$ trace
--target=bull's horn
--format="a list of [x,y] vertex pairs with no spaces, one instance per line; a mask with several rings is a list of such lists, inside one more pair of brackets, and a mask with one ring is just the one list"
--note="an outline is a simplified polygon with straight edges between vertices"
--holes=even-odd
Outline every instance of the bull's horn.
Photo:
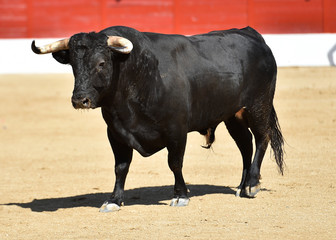
[[37,54],[44,54],[51,53],[63,50],[65,50],[69,49],[68,45],[69,43],[69,39],[63,39],[50,44],[48,44],[44,46],[40,47],[36,47],[35,43],[35,39],[32,43],[31,47],[33,52]]
[[125,38],[117,36],[109,36],[107,42],[108,46],[110,46],[116,51],[124,54],[128,54],[132,51],[133,47],[133,45],[131,41]]

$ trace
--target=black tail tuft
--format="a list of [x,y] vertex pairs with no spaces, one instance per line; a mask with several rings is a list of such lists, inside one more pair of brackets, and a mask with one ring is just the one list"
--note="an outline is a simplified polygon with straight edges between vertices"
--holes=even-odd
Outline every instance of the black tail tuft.
[[271,147],[273,151],[277,165],[278,165],[280,173],[283,175],[284,169],[284,148],[283,150],[284,144],[284,140],[281,131],[276,112],[275,111],[274,107],[272,107],[272,109],[270,119],[270,135]]

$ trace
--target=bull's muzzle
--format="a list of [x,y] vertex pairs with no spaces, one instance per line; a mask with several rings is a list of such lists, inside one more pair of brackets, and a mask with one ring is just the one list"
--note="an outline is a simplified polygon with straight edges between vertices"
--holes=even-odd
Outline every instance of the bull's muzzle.
[[92,104],[91,100],[88,98],[78,98],[80,99],[72,97],[72,104],[75,109],[88,109],[93,107]]

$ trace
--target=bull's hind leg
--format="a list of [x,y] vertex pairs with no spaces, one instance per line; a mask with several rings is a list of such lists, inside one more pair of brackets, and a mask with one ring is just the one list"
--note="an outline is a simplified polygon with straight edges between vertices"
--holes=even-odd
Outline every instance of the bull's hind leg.
[[258,134],[254,134],[256,143],[256,150],[252,164],[249,172],[247,175],[247,180],[245,186],[245,194],[249,197],[255,197],[255,196],[260,190],[260,184],[259,180],[261,175],[260,174],[260,170],[264,155],[268,145],[268,141],[267,137]]
[[260,190],[260,183],[259,181],[261,177],[260,172],[262,162],[269,142],[269,120],[270,110],[265,106],[258,106],[254,112],[253,109],[248,111],[248,118],[249,126],[254,136],[255,140],[256,149],[252,164],[248,173],[245,186],[245,194],[249,197],[254,197]]
[[242,121],[242,118],[237,118],[234,116],[225,121],[225,124],[230,134],[236,143],[241,153],[243,161],[243,169],[241,182],[237,189],[236,196],[240,196],[242,191],[245,187],[246,178],[251,165],[252,155],[253,150],[252,139],[252,135],[244,121]]

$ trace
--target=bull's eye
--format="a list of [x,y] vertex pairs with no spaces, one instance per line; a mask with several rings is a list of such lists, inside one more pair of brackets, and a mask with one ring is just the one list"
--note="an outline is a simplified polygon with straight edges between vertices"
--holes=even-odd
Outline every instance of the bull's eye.
[[105,65],[105,61],[103,60],[99,62],[97,68],[99,71],[103,70],[103,69]]

